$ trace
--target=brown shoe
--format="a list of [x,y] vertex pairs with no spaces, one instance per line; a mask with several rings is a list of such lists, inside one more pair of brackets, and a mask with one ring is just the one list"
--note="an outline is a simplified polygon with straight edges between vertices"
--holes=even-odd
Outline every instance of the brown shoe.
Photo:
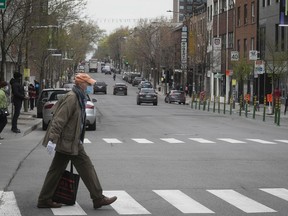
[[110,198],[104,196],[102,199],[93,200],[93,205],[94,209],[101,208],[102,206],[109,205],[116,201],[118,199],[116,198],[118,197],[114,196]]
[[39,203],[38,201],[37,207],[40,208],[61,208],[62,206],[62,204],[60,203],[54,202],[50,199],[42,203]]

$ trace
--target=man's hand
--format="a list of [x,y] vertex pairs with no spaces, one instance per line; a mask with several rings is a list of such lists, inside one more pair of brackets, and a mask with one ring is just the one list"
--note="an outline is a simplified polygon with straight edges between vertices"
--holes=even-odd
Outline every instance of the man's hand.
[[56,144],[50,141],[49,140],[46,148],[46,149],[48,153],[50,156],[53,155],[54,155],[55,151]]

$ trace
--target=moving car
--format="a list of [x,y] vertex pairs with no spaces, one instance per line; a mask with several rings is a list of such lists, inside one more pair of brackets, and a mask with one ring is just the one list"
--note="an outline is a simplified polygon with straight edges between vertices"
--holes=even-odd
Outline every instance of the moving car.
[[42,111],[44,103],[46,102],[52,93],[56,91],[60,91],[62,92],[64,90],[70,91],[72,89],[64,88],[46,88],[48,89],[43,89],[39,95],[37,102],[37,107],[36,105],[37,113],[37,118],[42,118]]
[[106,74],[110,74],[110,76],[112,72],[111,71],[111,67],[109,65],[105,65],[102,69],[102,72]]
[[186,101],[186,99],[184,91],[176,90],[170,90],[167,94],[164,100],[167,103],[178,102],[180,105],[181,103],[185,105]]
[[93,88],[94,88],[93,92],[94,90],[94,94],[98,92],[104,92],[104,94],[107,94],[107,84],[105,82],[101,81],[102,82],[98,81],[94,84]]
[[[43,107],[42,129],[45,130],[46,130],[53,116],[54,106],[58,101],[58,100],[66,94],[70,90],[65,90],[61,91],[56,91],[52,93],[48,99],[43,99],[43,101],[46,101]],[[90,99],[89,95],[87,95],[86,112],[86,127],[87,125],[90,130],[96,130],[96,108],[94,104],[97,100],[95,99]]]
[[153,86],[151,82],[147,81],[141,81],[138,86],[139,91],[141,88],[153,88]]
[[132,86],[137,86],[141,83],[139,82],[146,80],[144,78],[140,77],[135,77],[132,81]]
[[138,92],[137,97],[137,105],[141,105],[141,103],[153,103],[154,106],[156,106],[158,102],[158,98],[157,94],[153,88],[140,88],[142,89]]
[[115,95],[119,93],[124,93],[122,94],[127,95],[127,85],[124,83],[116,83],[113,87],[113,95]]

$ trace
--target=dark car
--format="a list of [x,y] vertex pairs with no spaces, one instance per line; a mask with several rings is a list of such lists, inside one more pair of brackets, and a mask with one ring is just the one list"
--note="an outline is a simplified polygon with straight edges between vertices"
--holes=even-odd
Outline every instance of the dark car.
[[179,104],[183,103],[184,104],[186,103],[186,99],[184,91],[176,90],[172,90],[168,92],[165,98],[165,102],[167,103],[178,102]]
[[153,88],[153,86],[151,82],[147,81],[141,81],[138,86],[138,89],[141,90],[141,88]]
[[127,85],[124,83],[116,83],[113,87],[113,95],[115,95],[119,93],[124,93],[122,94],[127,95]]
[[137,97],[137,105],[140,105],[142,103],[153,103],[154,106],[156,106],[158,102],[158,98],[157,94],[153,88],[140,88],[142,89],[138,92]]
[[94,94],[98,92],[104,92],[104,94],[107,94],[107,85],[106,83],[101,81],[101,82],[97,81],[94,85],[93,87],[94,89]]
[[146,80],[144,78],[140,77],[135,77],[132,82],[132,86],[137,86],[141,83],[139,82]]

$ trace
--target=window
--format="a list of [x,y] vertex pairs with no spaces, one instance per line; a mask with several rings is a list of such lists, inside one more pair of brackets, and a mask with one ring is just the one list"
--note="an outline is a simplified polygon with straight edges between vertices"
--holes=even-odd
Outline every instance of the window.
[[240,11],[241,13],[241,9],[239,6],[237,9],[237,26],[240,26],[241,22],[240,20],[241,16]]
[[284,51],[285,49],[285,27],[281,27],[281,51]]
[[271,0],[267,0],[267,6],[270,6],[271,4]]
[[278,51],[279,51],[279,24],[275,24],[275,50]]
[[233,32],[229,32],[228,35],[228,46],[229,48],[233,48],[234,46],[233,42],[234,40],[234,33]]
[[262,7],[265,7],[266,0],[262,0]]
[[240,47],[241,43],[240,45],[240,40],[237,40],[237,50],[240,54]]
[[251,39],[250,51],[251,50],[255,50],[255,40],[253,36]]
[[243,49],[245,50],[243,50],[244,54],[244,58],[248,57],[247,56],[247,40],[245,37],[244,41],[244,45]]
[[248,16],[247,11],[247,4],[245,4],[244,7],[244,25],[245,25],[248,23],[248,19],[247,14]]
[[251,2],[251,19],[252,23],[255,23],[255,2]]
[[214,15],[217,15],[218,13],[218,3],[216,2],[214,2]]

